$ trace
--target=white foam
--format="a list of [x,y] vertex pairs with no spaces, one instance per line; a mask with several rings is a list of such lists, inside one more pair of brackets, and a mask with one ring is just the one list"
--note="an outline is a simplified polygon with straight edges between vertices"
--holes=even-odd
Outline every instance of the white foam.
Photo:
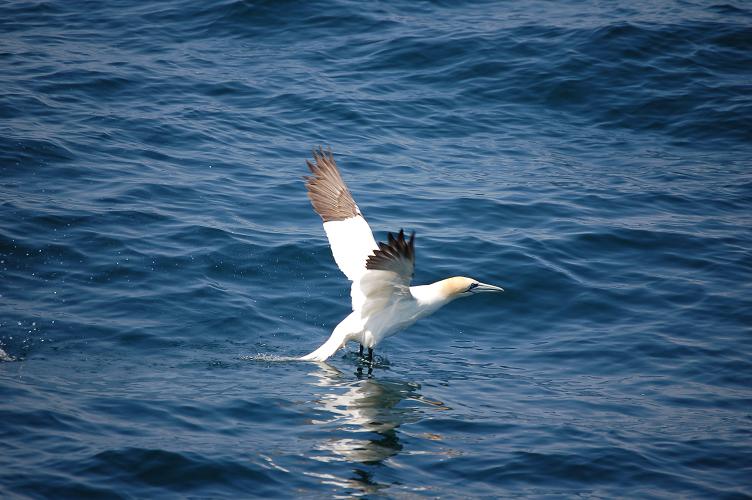
[[295,357],[287,356],[283,356],[264,353],[259,353],[254,355],[248,355],[240,356],[240,359],[246,361],[278,362],[284,362],[299,361],[299,358]]

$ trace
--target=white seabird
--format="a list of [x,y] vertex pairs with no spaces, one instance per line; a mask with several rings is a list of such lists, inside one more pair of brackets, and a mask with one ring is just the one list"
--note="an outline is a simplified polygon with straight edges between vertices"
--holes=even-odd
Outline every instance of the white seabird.
[[403,229],[395,236],[388,232],[388,243],[376,243],[371,230],[342,179],[330,150],[325,152],[321,148],[313,151],[315,164],[306,162],[313,175],[306,177],[306,185],[313,208],[321,216],[335,262],[351,283],[352,312],[336,326],[328,340],[316,350],[298,359],[309,361],[325,361],[349,341],[359,342],[361,356],[364,347],[368,347],[368,360],[372,361],[374,348],[385,338],[412,325],[415,321],[434,312],[454,299],[484,292],[503,292],[501,287],[482,283],[474,279],[460,276],[448,278],[428,285],[409,286],[415,270],[414,231],[406,241]]

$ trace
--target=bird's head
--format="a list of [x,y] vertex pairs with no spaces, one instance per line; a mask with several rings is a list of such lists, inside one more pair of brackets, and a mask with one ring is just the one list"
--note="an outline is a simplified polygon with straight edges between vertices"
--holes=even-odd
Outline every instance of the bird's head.
[[472,278],[464,277],[454,277],[446,279],[442,283],[442,288],[447,297],[453,298],[462,297],[473,295],[480,293],[493,292],[504,292],[503,288],[481,282]]

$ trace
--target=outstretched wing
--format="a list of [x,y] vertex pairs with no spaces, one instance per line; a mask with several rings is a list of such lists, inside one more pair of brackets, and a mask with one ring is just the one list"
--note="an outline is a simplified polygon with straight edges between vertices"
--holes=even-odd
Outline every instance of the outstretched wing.
[[[306,162],[312,174],[306,178],[306,185],[311,202],[315,211],[321,216],[335,262],[348,279],[356,283],[366,271],[366,260],[378,248],[370,228],[353,199],[351,193],[342,179],[330,150],[324,151],[320,148],[313,151],[314,162]],[[355,297],[353,297],[353,308],[355,308]]]
[[[385,308],[389,302],[399,297],[409,294],[409,286],[414,273],[415,256],[414,245],[414,231],[407,241],[405,237],[404,231],[400,230],[396,237],[392,233],[388,233],[388,243],[378,242],[378,249],[368,259],[366,263],[366,271],[361,277],[359,282],[353,284],[353,310],[360,310],[363,317],[368,317],[371,313]],[[359,289],[359,295],[362,296],[362,301],[356,309],[356,285]]]

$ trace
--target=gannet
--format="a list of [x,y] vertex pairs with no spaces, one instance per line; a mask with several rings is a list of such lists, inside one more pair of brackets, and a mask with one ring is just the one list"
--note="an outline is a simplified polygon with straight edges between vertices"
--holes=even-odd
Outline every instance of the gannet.
[[421,318],[431,314],[455,299],[485,292],[503,292],[503,288],[461,276],[451,277],[428,285],[410,286],[415,264],[414,231],[407,240],[403,228],[396,236],[388,232],[387,243],[376,242],[371,230],[341,176],[330,150],[325,151],[321,147],[313,152],[314,163],[306,161],[312,175],[305,177],[308,195],[315,211],[321,216],[335,262],[351,283],[352,312],[335,327],[328,340],[317,349],[298,359],[306,361],[325,361],[351,340],[360,343],[359,354],[363,357],[363,348],[368,347],[368,361],[373,362],[373,350],[383,339],[408,327]]

